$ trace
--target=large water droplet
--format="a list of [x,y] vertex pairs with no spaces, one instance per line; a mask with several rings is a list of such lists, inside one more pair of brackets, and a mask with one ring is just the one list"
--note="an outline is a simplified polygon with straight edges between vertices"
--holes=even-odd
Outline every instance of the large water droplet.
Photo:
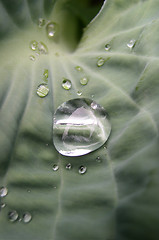
[[47,44],[45,44],[42,42],[38,42],[38,50],[40,54],[47,54],[48,53],[48,49],[46,45]]
[[[76,98],[78,99],[73,99],[66,102],[59,106],[56,111],[53,118],[53,140],[55,147],[60,154],[67,156],[78,156],[86,154],[91,152],[97,149],[104,144],[110,135],[111,127],[109,120],[107,118],[107,114],[104,108],[99,105],[92,100],[85,98]],[[95,108],[91,106],[96,106]]]
[[43,27],[45,24],[45,19],[43,18],[39,18],[38,20],[38,24],[39,28]]
[[37,89],[37,95],[42,98],[43,97],[47,96],[49,92],[49,89],[47,84],[40,84]]
[[46,27],[47,35],[48,37],[52,39],[56,37],[58,33],[58,24],[54,22],[49,22]]
[[132,39],[132,41],[131,39],[129,43],[127,43],[127,47],[129,47],[131,49],[135,46],[136,42],[136,40]]
[[111,47],[110,44],[106,44],[105,46],[105,50],[108,51],[109,51]]
[[36,51],[38,47],[38,42],[34,40],[30,42],[30,46],[31,50]]
[[69,170],[73,167],[72,166],[71,163],[69,163],[66,165],[66,169]]
[[87,169],[85,166],[80,166],[79,169],[79,174],[83,174],[86,173]]
[[64,79],[62,83],[62,87],[66,90],[67,90],[71,89],[72,85],[71,81],[67,79]]
[[106,60],[100,57],[97,62],[97,66],[100,67],[104,65],[105,61]]
[[52,168],[54,170],[52,171],[57,171],[59,168],[59,166],[55,164],[54,164]]
[[29,212],[25,212],[27,213],[24,213],[23,218],[24,219],[22,219],[24,223],[29,223],[31,221],[32,217],[30,213]]
[[5,197],[7,195],[8,191],[9,190],[5,187],[1,187],[0,190],[0,197]]
[[8,218],[11,222],[15,222],[18,218],[18,214],[16,210],[12,210],[14,211],[10,211],[8,214]]
[[84,77],[80,79],[80,83],[83,85],[87,85],[88,81],[88,78],[86,77]]

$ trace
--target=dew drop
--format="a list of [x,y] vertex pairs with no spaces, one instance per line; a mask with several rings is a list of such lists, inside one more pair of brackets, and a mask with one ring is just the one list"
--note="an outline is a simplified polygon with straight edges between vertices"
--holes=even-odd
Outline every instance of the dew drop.
[[83,85],[87,85],[88,81],[88,78],[86,77],[84,77],[80,79],[80,83]]
[[38,20],[38,24],[39,28],[43,27],[45,24],[45,19],[43,18],[39,18]]
[[37,48],[40,54],[48,54],[48,49],[46,45],[42,42],[38,42],[38,47]]
[[105,50],[108,51],[109,51],[111,47],[110,44],[106,44],[105,46]]
[[50,39],[52,39],[56,37],[58,33],[58,24],[54,22],[49,22],[46,27],[47,35]]
[[62,83],[62,87],[66,90],[67,90],[71,89],[72,85],[71,81],[67,79],[64,79]]
[[[56,111],[53,117],[53,140],[55,147],[60,154],[67,156],[79,156],[87,154],[97,149],[103,145],[109,137],[111,130],[111,126],[109,121],[107,117],[107,114],[104,108],[99,105],[92,100],[85,98],[76,98],[78,99],[73,99],[66,102],[59,106]],[[97,106],[94,110],[91,106],[92,103]]]
[[83,174],[86,173],[87,169],[85,166],[80,166],[79,169],[79,174]]
[[3,208],[7,205],[5,203],[1,203],[1,208]]
[[35,56],[34,55],[30,55],[29,58],[30,60],[35,61]]
[[77,95],[80,96],[82,95],[82,92],[81,91],[77,91]]
[[55,164],[54,164],[52,168],[54,170],[52,171],[57,171],[59,168],[59,166]]
[[66,169],[69,170],[73,167],[72,166],[71,163],[69,163],[66,165]]
[[18,218],[18,214],[16,210],[12,210],[14,211],[10,211],[8,214],[8,218],[11,222],[15,222]]
[[129,43],[127,43],[127,47],[130,49],[131,49],[135,46],[136,42],[136,40],[132,39],[132,41],[131,39]]
[[8,193],[8,189],[5,187],[1,187],[0,190],[0,197],[5,197]]
[[30,44],[30,46],[31,50],[36,51],[38,47],[38,42],[34,40],[35,41],[31,41]]
[[104,65],[105,61],[105,59],[101,58],[99,58],[97,62],[97,66],[100,67]]
[[30,213],[28,212],[27,212],[23,214],[23,219],[22,219],[24,223],[29,223],[31,221],[32,217]]
[[37,89],[37,95],[42,98],[48,95],[49,91],[48,85],[46,84],[40,84]]
[[83,70],[82,67],[78,66],[76,66],[75,69],[80,72],[81,71]]

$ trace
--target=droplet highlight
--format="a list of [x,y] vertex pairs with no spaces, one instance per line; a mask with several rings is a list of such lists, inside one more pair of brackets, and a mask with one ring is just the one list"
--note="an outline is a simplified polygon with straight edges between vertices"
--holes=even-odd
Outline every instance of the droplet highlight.
[[83,174],[86,173],[87,169],[85,166],[80,166],[79,168],[79,172],[78,170],[79,174]]
[[54,22],[49,22],[46,27],[47,34],[48,38],[53,39],[56,37],[57,37],[58,31],[58,24]]
[[55,164],[54,164],[52,168],[54,170],[52,171],[57,171],[59,168],[59,166]]
[[5,187],[1,187],[0,190],[0,197],[5,197],[8,193],[8,189]]
[[66,90],[67,90],[71,89],[72,85],[71,81],[67,79],[64,79],[62,83],[62,87]]
[[136,40],[132,39],[132,41],[131,39],[129,43],[127,43],[127,47],[130,49],[133,49],[136,43]]
[[16,210],[12,210],[14,211],[10,211],[8,214],[8,217],[9,221],[14,222],[18,219],[18,214]]
[[97,62],[97,66],[100,67],[104,65],[105,61],[105,59],[103,58],[99,58]]
[[82,85],[87,85],[88,81],[88,78],[86,77],[84,77],[80,79],[81,86]]
[[69,163],[66,165],[66,169],[69,170],[73,167],[72,166],[71,163]]
[[46,84],[40,84],[37,89],[37,95],[42,98],[48,95],[49,91],[48,85]]
[[24,213],[23,216],[22,221],[25,223],[29,223],[32,219],[32,217],[30,213],[28,212]]
[[108,51],[112,48],[111,47],[110,44],[106,44],[105,46],[105,50]]
[[[53,119],[53,142],[55,147],[60,154],[67,156],[79,156],[87,154],[97,149],[103,145],[107,140],[110,134],[111,130],[111,126],[107,116],[106,110],[101,106],[92,100],[87,98],[76,98],[78,99],[73,99],[66,102],[59,106],[55,112]],[[91,106],[96,106],[95,108]]]

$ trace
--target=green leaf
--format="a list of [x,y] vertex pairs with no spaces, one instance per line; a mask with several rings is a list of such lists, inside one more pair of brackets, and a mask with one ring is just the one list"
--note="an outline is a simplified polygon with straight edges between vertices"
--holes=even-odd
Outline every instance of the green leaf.
[[[158,102],[159,83],[158,79],[159,71],[159,33],[158,14],[159,0],[109,0],[105,2],[100,12],[86,28],[81,39],[81,27],[79,14],[74,9],[75,4],[71,1],[58,0],[54,1],[44,0],[0,0],[0,50],[1,54],[0,63],[0,102],[1,106],[0,121],[0,185],[8,188],[8,194],[0,199],[6,206],[0,211],[0,239],[5,240],[22,240],[67,240],[116,240],[158,240],[159,231],[158,229],[159,197],[158,136],[159,119]],[[58,106],[64,102],[77,97],[91,98],[103,106],[109,114],[112,127],[111,135],[105,146],[89,154],[78,157],[65,157],[59,154],[53,146],[52,125],[53,114]],[[45,26],[38,27],[38,18],[44,18],[46,22],[51,21],[56,22],[59,28],[58,36],[55,42],[47,37]],[[44,43],[48,50],[48,54],[37,55],[29,48],[31,40]],[[37,97],[37,87],[43,83],[48,84],[49,92],[47,96],[43,98]],[[71,80],[73,87],[69,90],[63,89],[61,85],[63,78]],[[9,221],[8,212],[16,210],[20,218],[14,222]],[[31,213],[32,218],[30,222],[24,224],[22,216],[27,212]],[[81,176],[77,171],[81,165],[87,166],[87,172]],[[86,76],[89,80],[88,84],[83,87],[80,83],[80,79]],[[51,170],[55,163],[60,167],[58,171]],[[103,66],[97,66],[98,59],[103,59]],[[72,166],[71,171],[65,168],[69,162]],[[31,55],[35,55],[35,61],[30,60]],[[80,66],[83,71],[77,71],[76,66]],[[47,68],[48,78],[43,75]],[[82,92],[81,96],[77,95],[78,90]],[[84,11],[81,6],[81,16]]]

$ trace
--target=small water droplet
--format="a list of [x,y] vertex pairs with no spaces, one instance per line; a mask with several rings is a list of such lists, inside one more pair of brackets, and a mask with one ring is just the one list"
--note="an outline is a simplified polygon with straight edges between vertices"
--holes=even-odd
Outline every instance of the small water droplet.
[[69,163],[66,165],[66,169],[69,170],[73,167],[72,166],[71,163]]
[[101,58],[99,58],[97,62],[97,66],[100,67],[104,65],[105,61],[105,59]]
[[39,28],[43,27],[45,24],[45,19],[43,18],[39,18],[38,20],[38,24]]
[[32,191],[29,189],[26,191],[29,193]]
[[78,66],[76,66],[75,69],[80,72],[81,71],[83,70],[82,67]]
[[105,46],[105,50],[108,51],[109,51],[111,47],[110,44],[106,44]]
[[54,22],[49,22],[46,27],[47,35],[50,39],[52,39],[56,37],[58,33],[58,24]]
[[49,89],[47,84],[40,84],[37,89],[37,95],[42,98],[43,97],[47,96],[49,92]]
[[3,208],[7,205],[5,203],[1,203],[1,208]]
[[38,47],[38,42],[34,40],[30,42],[30,46],[31,50],[36,51]]
[[[111,127],[109,120],[107,118],[107,114],[104,108],[98,104],[91,100],[86,98],[76,98],[78,99],[73,99],[66,102],[59,106],[55,112],[53,119],[53,140],[55,147],[62,155],[69,156],[79,156],[87,154],[97,149],[103,145],[106,141],[110,135]],[[91,107],[91,103],[98,105],[95,109]]]
[[92,98],[94,98],[94,95],[91,95]]
[[43,75],[45,78],[46,79],[47,79],[49,74],[48,69],[45,69]]
[[72,85],[71,81],[67,79],[64,79],[62,83],[62,87],[66,90],[67,90],[71,89]]
[[1,187],[0,190],[0,197],[5,197],[8,193],[8,189],[5,187]]
[[12,210],[14,211],[10,211],[8,214],[8,218],[11,222],[15,222],[18,218],[18,214],[16,210]]
[[58,187],[55,186],[52,188],[56,189]]
[[96,108],[97,110],[98,104],[97,103],[93,101],[91,104],[91,108],[95,110]]
[[80,166],[79,169],[79,174],[83,174],[86,173],[87,169],[85,166]]
[[82,95],[82,92],[81,91],[77,91],[77,95],[80,96]]
[[88,81],[88,78],[86,77],[84,77],[80,79],[80,83],[83,85],[87,85]]
[[96,162],[101,163],[102,161],[99,156],[96,158]]
[[57,171],[59,168],[59,166],[55,164],[54,164],[52,168],[54,170],[52,171]]
[[127,43],[127,47],[129,47],[131,49],[135,46],[136,42],[136,40],[132,39],[132,41],[131,39],[129,43]]
[[47,44],[45,44],[42,42],[38,42],[38,50],[40,54],[48,54],[48,49],[46,45]]
[[34,55],[30,55],[29,58],[30,60],[35,61],[35,56]]
[[23,219],[22,219],[24,223],[29,223],[31,221],[32,217],[30,213],[28,212],[27,212],[23,214]]

